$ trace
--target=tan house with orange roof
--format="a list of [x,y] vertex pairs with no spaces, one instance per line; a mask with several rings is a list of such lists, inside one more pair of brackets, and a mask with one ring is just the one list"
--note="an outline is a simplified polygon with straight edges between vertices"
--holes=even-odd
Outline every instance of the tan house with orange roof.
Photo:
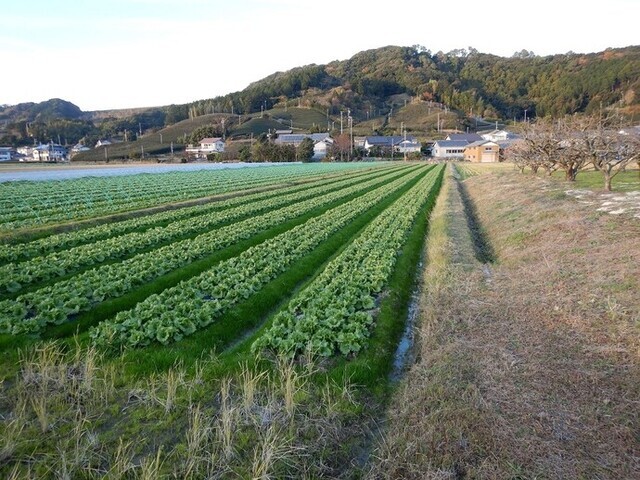
[[480,140],[466,145],[464,152],[464,160],[479,163],[499,162],[499,158],[500,146],[495,142],[488,140]]

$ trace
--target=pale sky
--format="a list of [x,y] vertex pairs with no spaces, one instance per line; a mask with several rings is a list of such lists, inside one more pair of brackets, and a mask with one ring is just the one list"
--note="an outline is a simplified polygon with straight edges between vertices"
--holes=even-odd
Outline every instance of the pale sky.
[[251,83],[275,72],[309,64],[325,64],[333,60],[344,60],[362,50],[391,45],[409,46],[419,44],[434,52],[473,47],[481,52],[507,56],[523,49],[531,50],[539,56],[573,51],[579,53],[597,52],[607,48],[640,45],[640,0],[573,1],[543,0],[524,2],[432,1],[262,0],[0,0],[0,105],[60,98],[73,102],[84,111],[187,103],[241,90]]

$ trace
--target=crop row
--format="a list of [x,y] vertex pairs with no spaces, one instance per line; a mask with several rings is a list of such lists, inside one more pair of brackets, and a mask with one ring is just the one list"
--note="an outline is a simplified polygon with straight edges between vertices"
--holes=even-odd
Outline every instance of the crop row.
[[199,275],[146,299],[131,310],[119,312],[114,319],[102,322],[90,332],[95,343],[101,346],[119,346],[127,348],[147,345],[155,341],[166,344],[179,340],[210,324],[229,308],[261,289],[264,285],[286,271],[292,263],[311,251],[332,234],[349,223],[358,216],[399,189],[417,174],[424,172],[424,167],[409,177],[396,180],[330,210],[325,213],[245,251],[238,256],[222,262]]
[[[317,175],[336,173],[342,171],[336,167],[309,165],[265,167],[237,170],[226,170],[134,175],[130,176],[43,182],[12,182],[0,184],[0,229],[6,229],[44,224],[59,221],[102,215],[177,201],[185,200],[237,190],[253,188],[260,186]],[[362,164],[350,168],[363,168]]]
[[91,309],[94,305],[107,299],[119,297],[178,268],[213,254],[219,250],[311,211],[370,188],[384,180],[374,179],[364,183],[316,197],[256,216],[189,239],[183,240],[148,252],[142,253],[121,262],[101,266],[34,291],[23,294],[16,298],[0,302],[0,333],[17,333],[36,332],[48,324],[59,324],[65,322],[69,316]]
[[389,279],[394,267],[397,256],[419,212],[429,197],[435,198],[439,190],[442,166],[423,179],[371,223],[341,254],[328,264],[324,271],[288,303],[287,307],[276,315],[270,328],[253,343],[252,350],[270,349],[287,356],[294,356],[299,353],[311,350],[317,355],[330,356],[338,352],[346,355],[359,352],[364,346],[369,336],[373,322],[372,310],[376,307],[376,299]]
[[[276,168],[259,168],[235,170],[226,169],[210,171],[204,170],[193,172],[171,172],[156,174],[142,174],[112,177],[89,177],[67,180],[55,180],[47,182],[13,182],[1,184],[0,193],[0,205],[5,213],[14,209],[40,207],[46,207],[66,201],[71,203],[77,200],[88,200],[95,204],[106,201],[112,203],[119,200],[128,201],[133,198],[152,194],[171,188],[175,192],[186,189],[203,188],[215,188],[220,185],[250,184],[263,181],[277,181],[282,178],[297,178],[301,176],[312,176],[317,173],[307,166],[300,169],[287,166]],[[332,169],[325,168],[329,174]]]
[[[53,235],[22,243],[4,246],[0,252],[0,264],[25,260],[85,244],[92,243],[108,238],[126,234],[135,231],[141,231],[172,222],[207,214],[216,211],[234,207],[239,205],[282,195],[330,183],[336,184],[335,177],[321,179],[264,192],[260,192],[237,196],[224,200],[164,211],[153,214],[136,217],[116,222],[107,223]],[[364,172],[357,170],[341,176],[340,179],[356,178],[373,174],[380,174],[387,170],[382,168],[372,171],[368,170]]]
[[29,285],[71,274],[79,270],[111,260],[117,260],[144,250],[182,238],[211,230],[223,224],[290,204],[326,194],[330,191],[350,186],[355,181],[352,177],[340,181],[324,182],[317,186],[283,195],[269,197],[259,201],[246,203],[224,210],[211,212],[207,214],[175,221],[165,226],[160,226],[141,232],[134,232],[112,237],[90,244],[85,244],[62,251],[43,256],[36,257],[20,263],[10,263],[0,267],[0,292],[16,292]]

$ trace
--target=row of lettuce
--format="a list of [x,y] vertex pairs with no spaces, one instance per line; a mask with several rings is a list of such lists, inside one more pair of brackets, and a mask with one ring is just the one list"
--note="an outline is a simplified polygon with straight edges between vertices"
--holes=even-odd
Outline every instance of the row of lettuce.
[[224,248],[308,213],[316,209],[355,195],[379,184],[383,184],[398,173],[394,169],[386,175],[350,182],[346,187],[266,212],[256,216],[209,231],[203,234],[136,255],[120,262],[105,264],[43,287],[0,302],[0,333],[22,334],[38,332],[50,324],[63,324],[78,313],[88,311],[106,300],[120,297],[177,269],[214,254]]
[[411,228],[426,202],[433,202],[439,191],[443,167],[441,166],[425,177],[371,223],[339,256],[332,260],[317,278],[289,301],[288,306],[276,315],[270,327],[253,344],[254,351],[268,349],[289,357],[310,351],[317,355],[330,356],[337,352],[346,355],[359,352],[364,346],[370,334],[373,323],[373,311],[377,303],[377,298],[393,272],[397,257]]
[[[83,245],[133,232],[142,232],[154,227],[165,226],[178,221],[196,217],[281,195],[288,194],[322,185],[329,182],[336,182],[333,177],[323,176],[319,179],[311,178],[308,182],[298,183],[288,186],[275,188],[250,194],[233,196],[224,200],[208,201],[204,203],[191,206],[171,209],[114,222],[109,222],[55,234],[25,242],[4,246],[0,251],[0,265],[14,262],[18,262]],[[368,171],[355,170],[342,175],[344,179],[350,178],[355,179],[362,175],[366,175]]]
[[195,199],[237,190],[255,188],[284,181],[294,181],[318,175],[335,174],[353,169],[362,168],[362,164],[328,164],[287,165],[237,169],[207,170],[107,177],[89,177],[72,180],[32,182],[0,182],[0,233],[17,228],[25,228],[105,215],[167,203]]
[[[285,188],[278,194],[264,196],[261,200],[248,195],[245,203],[235,199],[210,211],[204,206],[201,220],[211,229],[195,237],[180,240],[117,262],[96,267],[39,289],[0,302],[0,334],[37,334],[50,325],[72,322],[79,313],[89,311],[105,300],[120,297],[196,260],[205,258],[231,245],[318,209],[320,213],[225,260],[217,261],[204,271],[145,299],[92,327],[88,333],[93,343],[103,348],[134,348],[156,343],[165,345],[178,341],[211,325],[240,303],[248,299],[317,248],[330,237],[393,195],[400,196],[379,214],[333,259],[269,321],[252,346],[254,351],[270,350],[289,357],[310,351],[323,356],[356,354],[364,347],[371,333],[379,298],[393,271],[399,254],[417,218],[438,195],[444,167],[405,166],[346,176],[340,180],[313,182],[309,189]],[[171,224],[197,229],[194,217],[184,213]],[[126,233],[116,238],[161,231],[168,226],[155,227],[160,220],[145,231]],[[111,243],[104,243],[105,250],[109,251]],[[172,232],[162,241],[171,241]]]
[[240,301],[248,298],[269,282],[287,270],[294,262],[310,252],[329,236],[352,221],[358,216],[390,195],[421,173],[415,170],[412,174],[386,184],[355,199],[327,211],[323,214],[247,250],[238,256],[222,262],[200,275],[164,291],[160,294],[151,296],[131,310],[118,313],[114,319],[101,323],[90,333],[96,344],[103,346],[115,346],[134,347],[147,345],[155,341],[165,344],[177,341],[209,325]]
[[[317,197],[334,198],[327,193],[350,187],[360,175],[355,176],[350,175],[340,180],[322,180],[302,188],[298,186],[269,194],[259,194],[239,197],[210,205],[209,208],[201,208],[202,214],[181,219],[140,232],[136,231],[112,236],[108,238],[39,256],[20,262],[13,262],[0,266],[0,293],[15,293],[28,286],[75,273],[80,270],[109,261],[127,258],[139,252],[197,235],[206,235],[223,225],[291,205],[296,209],[306,201]],[[37,241],[14,246],[13,251],[30,251],[35,249],[29,243],[37,243],[36,250],[43,241]],[[74,234],[65,235],[67,241]],[[162,218],[168,215],[159,214]]]

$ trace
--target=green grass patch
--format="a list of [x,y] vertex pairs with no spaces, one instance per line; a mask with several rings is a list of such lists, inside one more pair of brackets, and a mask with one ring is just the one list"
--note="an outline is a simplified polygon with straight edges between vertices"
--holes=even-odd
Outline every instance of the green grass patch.
[[286,109],[278,108],[267,111],[267,114],[275,121],[279,123],[279,129],[288,129],[292,128],[295,130],[303,129],[307,130],[317,125],[322,130],[326,130],[327,120],[326,111],[324,112],[311,108],[290,107]]
[[[560,171],[555,171],[551,177],[557,180],[563,181],[565,185],[572,189],[586,189],[603,191],[605,189],[604,184],[604,176],[601,172],[590,170],[592,171],[582,171],[578,173],[575,182],[566,182],[564,172]],[[617,192],[621,192],[636,191],[640,190],[640,170],[629,168],[627,170],[616,175],[612,180],[612,191]]]

